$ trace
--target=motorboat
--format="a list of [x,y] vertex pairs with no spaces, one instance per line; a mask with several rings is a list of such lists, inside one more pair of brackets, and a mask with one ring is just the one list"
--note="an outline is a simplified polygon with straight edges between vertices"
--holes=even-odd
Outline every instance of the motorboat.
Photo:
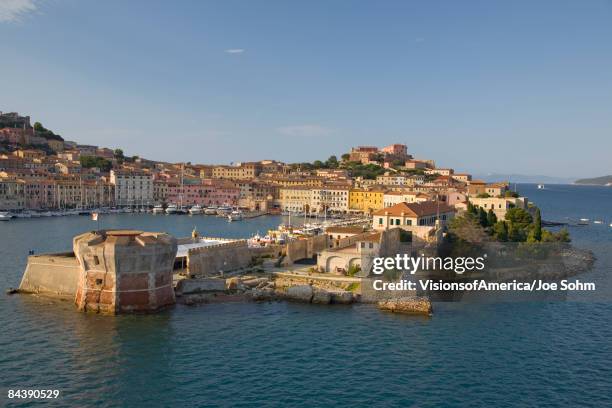
[[596,220],[592,222],[595,224],[603,224],[603,221],[599,220]]
[[164,213],[164,209],[162,205],[160,204],[158,204],[153,207],[153,214],[162,214]]
[[590,220],[587,218],[582,218],[576,223],[579,225],[588,225]]
[[189,210],[189,214],[193,215],[197,215],[202,214],[202,208],[201,206],[196,204],[197,205],[192,206]]
[[545,189],[545,185],[543,184],[538,184],[537,187],[539,189]]
[[0,212],[0,221],[9,221],[12,217],[13,219],[13,215],[7,212]]
[[232,211],[227,217],[228,217],[228,221],[232,222],[233,221],[239,221],[243,219],[243,214],[241,211],[235,210],[236,211]]
[[230,214],[232,212],[232,208],[228,206],[219,206],[216,211],[217,215],[225,216]]
[[166,214],[176,214],[178,210],[178,208],[176,204],[169,204],[165,210]]
[[204,214],[209,215],[216,215],[217,213],[217,207],[213,206],[210,206],[204,210]]

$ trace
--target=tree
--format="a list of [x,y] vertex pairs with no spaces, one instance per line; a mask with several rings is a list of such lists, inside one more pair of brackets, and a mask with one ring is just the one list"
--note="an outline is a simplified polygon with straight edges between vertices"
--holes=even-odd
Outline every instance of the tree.
[[477,217],[470,213],[465,213],[463,216],[455,217],[450,221],[449,228],[451,239],[460,240],[472,243],[478,243],[484,241],[486,238],[486,234],[481,226]]
[[492,209],[489,209],[488,213],[487,214],[487,222],[488,226],[493,227],[497,222],[497,218],[495,213],[494,213]]
[[505,220],[512,224],[516,225],[518,228],[525,229],[529,227],[533,220],[530,214],[526,211],[520,208],[515,207],[508,210],[505,216]]
[[122,160],[124,157],[124,153],[122,149],[116,148],[118,149],[115,149],[113,153],[114,153],[114,157],[117,159],[121,158]]
[[99,168],[101,171],[106,172],[110,171],[112,168],[112,162],[101,157],[93,156],[80,156],[79,161],[83,168]]
[[476,215],[477,213],[477,209],[472,203],[468,201],[467,208],[467,212],[471,214]]
[[319,160],[317,160],[313,162],[313,167],[317,169],[323,168],[324,167],[324,163],[321,161]]
[[566,228],[562,228],[559,232],[555,233],[545,229],[542,230],[542,235],[541,242],[562,242],[564,243],[571,242],[570,236],[568,231]]
[[478,214],[479,224],[483,227],[487,227],[488,225],[487,213],[486,213],[482,207],[479,207],[478,210]]
[[508,239],[513,242],[524,242],[527,238],[529,231],[530,233],[531,224],[533,220],[530,214],[526,211],[520,208],[511,208],[506,212],[505,219],[508,223]]
[[541,217],[541,213],[539,208],[536,208],[535,217],[533,224],[532,232],[532,236],[533,240],[537,242],[541,241],[542,237]]
[[333,155],[329,157],[325,164],[326,164],[326,167],[331,168],[337,168],[338,166],[338,161],[336,156],[334,155]]
[[505,242],[508,241],[508,228],[506,222],[502,221],[497,221],[493,227],[493,234],[496,240],[501,242]]
[[350,154],[348,153],[346,153],[341,155],[341,159],[344,161],[349,161],[350,157]]

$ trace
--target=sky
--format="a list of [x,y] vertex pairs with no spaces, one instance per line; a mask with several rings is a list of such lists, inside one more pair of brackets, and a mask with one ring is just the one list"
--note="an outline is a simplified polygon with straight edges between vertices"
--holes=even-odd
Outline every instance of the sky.
[[0,111],[19,111],[72,141],[124,149],[125,153],[168,162],[223,163],[252,160],[312,161],[347,152],[351,146],[403,143],[416,158],[432,158],[440,166],[481,174],[489,172],[584,177],[612,174],[612,0],[538,1],[427,1],[267,0],[263,1],[0,0]]

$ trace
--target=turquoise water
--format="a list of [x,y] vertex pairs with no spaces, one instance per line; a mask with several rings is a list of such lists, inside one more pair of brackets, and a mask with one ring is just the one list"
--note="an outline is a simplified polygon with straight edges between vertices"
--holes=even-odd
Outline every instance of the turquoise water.
[[[63,392],[57,406],[302,406],[306,407],[338,405],[355,406],[612,406],[612,306],[610,294],[612,230],[607,224],[570,228],[576,245],[593,247],[599,259],[594,271],[583,277],[597,282],[604,301],[585,300],[560,302],[502,303],[436,303],[432,319],[381,313],[369,305],[337,306],[316,306],[285,303],[235,303],[176,307],[158,315],[109,317],[77,313],[69,302],[56,302],[32,296],[0,296],[0,364],[2,388],[56,388]],[[15,220],[0,224],[0,278],[5,287],[18,285],[28,250],[45,251],[68,249],[73,235],[96,226],[84,216],[55,219]],[[562,221],[564,217],[602,219],[612,223],[612,189],[592,187],[552,186],[542,192],[527,184],[518,188],[542,207],[545,219]],[[120,215],[104,217],[103,226],[165,230],[177,235],[188,235],[196,222],[203,235],[245,237],[279,223],[279,218],[269,217],[229,224],[215,217]],[[30,400],[22,406],[39,405]]]

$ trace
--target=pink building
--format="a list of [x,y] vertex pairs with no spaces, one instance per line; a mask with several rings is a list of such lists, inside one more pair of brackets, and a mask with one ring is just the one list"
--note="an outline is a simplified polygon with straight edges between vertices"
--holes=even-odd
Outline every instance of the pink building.
[[240,189],[232,183],[226,183],[222,180],[216,180],[204,179],[201,184],[184,184],[182,187],[180,183],[173,182],[168,184],[167,202],[178,204],[182,203],[185,206],[199,205],[204,206],[217,205],[230,205],[234,206],[238,204]]

